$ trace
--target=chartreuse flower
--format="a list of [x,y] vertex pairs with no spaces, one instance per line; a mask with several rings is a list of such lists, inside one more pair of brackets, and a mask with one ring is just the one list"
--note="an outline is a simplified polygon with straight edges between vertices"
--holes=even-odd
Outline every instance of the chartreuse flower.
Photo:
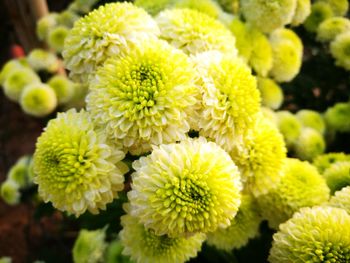
[[14,70],[19,69],[17,68],[27,67],[27,60],[22,58],[20,59],[12,59],[5,63],[0,72],[0,85],[3,85],[6,79],[11,73]]
[[216,18],[218,18],[221,13],[223,12],[219,4],[213,0],[176,0],[172,6],[172,7],[179,8],[186,8],[193,9],[206,14],[211,17]]
[[139,46],[131,51],[122,58],[114,57],[110,59],[98,70],[96,81],[90,87],[90,92],[87,98],[87,107],[93,117],[94,122],[104,130],[110,140],[122,144],[124,148],[134,154],[141,154],[151,150],[151,144],[158,145],[164,143],[170,143],[184,139],[190,128],[188,121],[191,108],[196,102],[195,96],[199,93],[195,85],[195,72],[192,64],[184,53],[171,46],[164,41],[157,40],[141,42]]
[[72,252],[73,258],[74,263],[100,263],[104,262],[104,254],[107,247],[107,243],[105,241],[105,229],[89,230],[81,229],[78,236],[75,241]]
[[321,154],[325,152],[326,145],[325,141],[321,133],[320,133],[314,129],[310,128],[303,128],[301,131],[300,135],[295,144],[295,153],[298,158],[302,160],[306,160],[310,161],[314,159],[316,157]]
[[15,205],[19,203],[20,199],[20,192],[19,190],[20,186],[15,181],[8,179],[3,182],[2,183],[0,187],[0,195],[4,202],[10,205]]
[[334,40],[337,36],[345,32],[350,31],[350,21],[348,18],[340,17],[333,17],[328,19],[327,19],[320,24],[317,30],[317,40],[321,41],[322,42],[330,42]]
[[235,38],[225,26],[213,18],[205,14],[195,10],[184,8],[186,9],[172,9],[161,12],[156,18],[156,19],[161,31],[161,38],[168,41],[170,44],[182,50],[188,54],[195,54],[211,50],[216,50],[236,55],[237,51],[235,47]]
[[291,23],[297,4],[297,0],[245,0],[240,2],[241,6],[241,10],[246,20],[251,24],[259,29],[265,33],[269,33],[278,28],[282,27],[287,24]]
[[159,34],[159,29],[156,23],[145,10],[137,7],[130,3],[111,3],[100,7],[77,21],[65,40],[65,47],[62,54],[64,58],[66,67],[71,71],[70,74],[74,80],[80,80],[85,83],[88,78],[89,74],[94,73],[97,67],[103,64],[108,57],[115,57],[128,52],[130,50],[142,40],[154,38]]
[[55,93],[53,89],[49,86],[45,84],[39,83],[33,83],[35,84],[30,84],[26,86],[21,94],[20,100],[20,104],[23,111],[30,115],[37,117],[42,117],[52,113],[57,106],[57,98]]
[[132,263],[131,259],[129,257],[122,254],[124,247],[120,240],[119,239],[115,239],[117,240],[112,241],[108,246],[105,253],[105,263]]
[[298,210],[303,207],[310,207],[321,204],[328,201],[329,195],[329,189],[323,177],[318,172],[316,168],[307,162],[303,162],[297,159],[292,159],[290,158],[285,160],[285,165],[283,169],[284,174],[282,178],[275,188],[271,190],[266,194],[261,196],[257,199],[260,211],[264,219],[267,219],[270,227],[277,229],[279,225],[289,219]]
[[337,152],[339,153],[329,153],[321,155],[320,155],[313,160],[313,164],[318,170],[321,174],[323,174],[325,170],[326,170],[335,163],[345,161],[350,161],[350,155],[348,155],[342,152]]
[[248,134],[244,138],[242,144],[237,147],[230,153],[233,160],[240,169],[245,189],[251,192],[255,196],[265,194],[281,180],[282,174],[282,169],[286,155],[286,150],[282,135],[272,123],[262,117],[260,117],[253,128],[249,130]]
[[308,32],[316,32],[320,24],[327,19],[332,17],[333,13],[332,9],[328,3],[324,2],[317,2],[311,5],[311,13],[305,21],[304,26]]
[[240,4],[239,2],[241,1],[237,0],[216,0],[220,5],[223,9],[225,11],[231,13],[238,13]]
[[19,101],[21,94],[26,85],[34,83],[40,83],[40,79],[38,75],[31,69],[26,67],[21,67],[15,69],[11,71],[5,80],[4,84],[3,82],[3,87],[5,95],[11,100],[17,102]]
[[325,170],[323,174],[322,174],[326,181],[330,189],[332,194],[337,191],[341,190],[343,187],[350,186],[350,161],[338,161]]
[[327,109],[325,113],[325,118],[327,125],[328,126],[332,129],[336,131],[345,132],[349,132],[350,130],[350,117],[349,119],[350,111],[350,102],[346,103],[337,103],[333,106]]
[[257,80],[257,86],[260,92],[262,100],[262,105],[272,109],[278,109],[281,105],[283,103],[284,95],[283,97],[283,92],[280,86],[273,80],[268,78],[258,77]]
[[272,49],[273,57],[273,64],[272,68],[269,75],[279,82],[288,82],[292,80],[299,72],[302,64],[303,46],[301,41],[299,37],[291,30],[287,29],[278,29],[273,32],[270,36],[270,41]]
[[119,234],[122,243],[124,247],[123,254],[130,256],[133,261],[139,263],[145,262],[150,263],[156,262],[159,263],[182,263],[196,256],[201,249],[201,246],[206,237],[204,233],[197,233],[187,237],[176,237],[172,238],[167,235],[156,235],[154,230],[148,229],[142,224],[141,224],[137,218],[128,214],[121,217],[121,223],[123,228]]
[[223,249],[229,251],[233,249],[238,249],[246,245],[250,239],[255,238],[259,233],[259,226],[262,220],[258,210],[256,202],[252,196],[244,194],[242,197],[242,201],[237,214],[231,221],[231,225],[226,228],[218,228],[215,232],[207,234],[207,241],[209,245],[213,245],[219,249]]
[[131,205],[130,214],[140,219],[140,224],[144,224],[147,229],[152,229],[156,235],[167,235],[171,237],[187,236],[201,232],[205,233],[214,231],[219,227],[226,228],[237,213],[241,198],[240,193],[241,187],[240,174],[237,167],[226,152],[215,143],[206,141],[202,136],[198,139],[187,139],[178,144],[171,144],[154,147],[153,151],[148,157],[142,157],[132,164],[136,172],[132,176],[133,180],[132,189],[128,194]]
[[250,58],[252,50],[251,39],[250,33],[246,24],[237,17],[235,17],[232,21],[228,26],[228,27],[232,33],[235,37],[236,41],[236,47],[241,58],[248,62]]
[[47,42],[50,48],[51,48],[57,52],[57,53],[61,53],[63,51],[65,39],[69,33],[69,28],[65,26],[58,26],[50,30],[48,35]]
[[38,21],[36,25],[36,33],[38,37],[40,40],[44,40],[47,39],[48,35],[50,30],[57,26],[58,22],[58,17],[59,17],[57,13],[49,13],[48,15],[41,17]]
[[150,14],[154,16],[156,15],[163,10],[168,8],[176,1],[174,0],[135,0],[134,2],[135,6],[136,6],[140,7],[144,9]]
[[334,41],[331,42],[330,48],[332,56],[334,57],[336,61],[336,65],[342,67],[347,70],[350,71],[350,31],[347,31],[337,36]]
[[267,37],[261,32],[257,29],[249,26],[248,32],[250,39],[250,44],[252,48],[251,54],[249,60],[249,64],[258,76],[266,77],[269,72],[272,68],[273,64],[273,56],[272,47]]
[[55,54],[47,51],[43,49],[36,48],[31,51],[27,57],[28,63],[35,71],[45,70],[52,73],[56,72],[60,66],[59,61]]
[[30,156],[24,156],[17,160],[17,161],[10,169],[7,175],[7,178],[17,183],[20,188],[25,187],[32,183],[30,177],[29,179],[28,170],[29,164],[31,159]]
[[85,107],[86,103],[85,104],[85,99],[87,95],[88,91],[88,84],[76,83],[73,82],[73,87],[74,93],[72,98],[67,102],[63,105],[62,104],[64,112],[65,111],[72,108],[81,109]]
[[301,263],[308,262],[312,263],[329,262],[345,263],[350,261],[350,217],[345,210],[337,208],[319,206],[312,208],[304,208],[299,211],[289,220],[280,226],[280,230],[273,236],[273,241],[268,260],[272,263]]
[[84,14],[89,12],[93,7],[93,6],[99,2],[99,0],[75,0],[69,5],[68,10],[75,12]]
[[310,14],[311,12],[311,0],[297,0],[297,4],[295,12],[291,24],[294,26],[298,26],[304,22]]
[[252,74],[250,68],[240,59],[217,52],[211,52],[203,53],[195,57],[196,67],[200,78],[198,83],[201,89],[202,95],[201,107],[198,109],[199,113],[199,118],[195,121],[201,135],[215,141],[219,145],[228,151],[231,151],[237,143],[241,141],[243,136],[253,125],[260,108],[260,99],[259,92],[256,86],[256,80]]
[[349,4],[348,0],[317,0],[320,2],[324,2],[330,5],[330,6],[334,13],[334,15],[339,16],[345,16],[349,8]]
[[280,111],[276,113],[277,119],[277,124],[278,128],[282,134],[288,147],[291,147],[296,141],[300,135],[302,127],[301,123],[298,120],[293,114],[287,111]]
[[335,207],[341,208],[347,211],[347,212],[350,216],[350,186],[347,186],[338,191],[335,192],[334,196],[330,199],[329,204],[330,206]]
[[324,120],[321,114],[316,111],[304,109],[299,111],[296,114],[296,116],[303,126],[304,127],[312,128],[322,134],[324,134],[326,129],[325,121]]
[[261,107],[261,112],[265,119],[271,122],[271,123],[277,127],[277,118],[276,114],[271,108],[265,107]]
[[124,188],[123,182],[124,180],[123,175],[126,170],[125,165],[120,162],[124,157],[124,153],[107,145],[103,134],[95,131],[90,116],[84,111],[76,112],[74,109],[67,112],[58,114],[57,118],[50,121],[44,131],[38,139],[34,156],[34,171],[35,175],[34,182],[39,185],[38,192],[45,202],[51,201],[54,207],[60,210],[69,212],[78,216],[87,210],[96,214],[101,209],[105,209],[107,203],[112,202],[113,198],[117,197],[117,192]]
[[75,91],[75,84],[68,79],[67,77],[60,75],[56,75],[52,77],[51,77],[47,83],[54,91],[57,97],[58,104],[63,104],[68,102],[73,98]]
[[65,10],[58,15],[57,19],[59,24],[60,24],[66,27],[71,28],[73,27],[75,21],[79,19],[81,17],[74,12],[70,10]]

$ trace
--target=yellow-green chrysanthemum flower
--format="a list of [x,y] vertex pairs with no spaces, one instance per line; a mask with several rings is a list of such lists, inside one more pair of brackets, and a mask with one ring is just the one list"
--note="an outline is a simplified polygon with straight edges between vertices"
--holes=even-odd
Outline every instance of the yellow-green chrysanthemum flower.
[[317,131],[311,128],[303,128],[300,135],[295,144],[295,153],[298,158],[302,160],[306,160],[310,161],[312,160],[319,155],[323,153],[324,153],[326,146],[323,136]]
[[119,235],[120,235],[121,241],[124,246],[123,254],[130,256],[132,260],[138,263],[155,263],[153,262],[162,263],[182,263],[196,256],[200,250],[202,244],[206,237],[204,233],[198,233],[188,237],[179,237],[171,238],[166,235],[157,236],[152,229],[146,229],[145,226],[139,223],[138,219],[128,214],[121,217],[121,223],[123,227]]
[[198,83],[201,89],[202,97],[201,105],[198,110],[199,114],[196,124],[199,129],[200,135],[209,138],[229,152],[234,148],[235,144],[240,143],[242,137],[253,125],[260,108],[260,99],[259,92],[256,86],[256,80],[250,70],[242,60],[217,52],[210,51],[197,55],[194,59],[200,78]]
[[281,263],[328,262],[346,263],[350,261],[350,217],[345,210],[338,208],[320,206],[312,208],[304,208],[299,211],[289,220],[280,226],[280,230],[273,237],[273,241],[268,260],[272,263]]
[[328,4],[329,4],[332,9],[334,13],[334,15],[339,16],[345,16],[349,8],[349,4],[348,0],[317,0],[320,2],[324,2]]
[[78,216],[88,210],[93,213],[98,213],[99,209],[106,209],[106,204],[112,202],[113,198],[117,197],[117,192],[124,188],[123,183],[124,179],[123,175],[126,169],[124,164],[120,162],[124,157],[124,152],[112,148],[105,143],[104,134],[95,132],[90,116],[84,111],[77,112],[73,109],[65,113],[59,113],[56,119],[51,120],[48,124],[45,130],[38,139],[34,156],[34,171],[35,175],[34,182],[39,185],[38,192],[45,202],[51,201],[54,207],[60,210],[69,212]]
[[324,171],[323,176],[326,180],[327,184],[328,185],[330,189],[332,194],[337,191],[341,190],[343,187],[350,186],[350,161],[340,161],[333,164],[328,168]]
[[331,129],[342,132],[349,132],[350,130],[350,117],[349,119],[350,113],[350,102],[346,103],[338,103],[331,107],[327,109],[327,110],[325,114],[325,119],[327,124]]
[[68,28],[65,26],[58,26],[50,30],[48,35],[47,42],[50,48],[51,48],[57,52],[57,53],[61,53],[63,51],[64,47],[65,38],[68,36],[69,32],[69,28]]
[[235,17],[232,21],[228,26],[228,27],[235,37],[236,39],[236,45],[238,52],[238,53],[247,63],[249,60],[251,55],[252,49],[251,39],[250,32],[247,25],[237,17]]
[[0,85],[4,85],[3,84],[8,76],[9,76],[11,72],[19,68],[25,67],[29,66],[27,64],[27,60],[25,59],[12,59],[5,63],[0,72]]
[[69,28],[72,28],[74,24],[74,22],[80,18],[76,13],[70,10],[65,10],[58,15],[57,19],[58,23]]
[[99,2],[99,0],[75,0],[69,5],[68,10],[75,12],[84,14],[89,12],[93,7],[93,6]]
[[296,141],[300,135],[302,127],[301,123],[298,120],[293,114],[287,111],[280,111],[276,113],[277,119],[277,124],[278,128],[282,134],[288,147],[292,146]]
[[151,144],[158,145],[164,143],[170,143],[184,139],[190,128],[188,121],[191,108],[196,102],[196,96],[199,92],[195,85],[195,72],[192,64],[184,53],[176,49],[165,42],[157,40],[141,42],[139,47],[134,49],[121,58],[111,58],[97,72],[96,81],[90,87],[90,92],[87,98],[87,108],[91,113],[96,124],[102,128],[112,142],[122,143],[124,148],[134,154],[141,154],[151,150]]
[[249,195],[242,195],[242,201],[237,214],[233,220],[231,220],[231,225],[225,229],[219,228],[215,232],[207,234],[207,241],[209,245],[213,245],[219,249],[223,249],[229,251],[233,249],[238,249],[247,244],[249,240],[256,237],[259,233],[259,226],[262,220],[257,207],[255,200]]
[[310,14],[311,12],[311,0],[297,0],[297,4],[295,12],[291,24],[294,26],[298,26],[304,22]]
[[303,127],[307,127],[312,128],[319,132],[319,133],[324,134],[326,129],[325,122],[321,114],[316,111],[304,109],[305,110],[301,110],[296,113],[296,116],[303,126]]
[[20,67],[11,71],[5,80],[4,84],[3,85],[5,95],[11,100],[17,102],[19,101],[22,92],[26,85],[36,83],[40,83],[40,79],[39,77],[32,69],[24,67]]
[[69,102],[73,97],[75,92],[75,88],[74,83],[70,81],[67,77],[59,75],[56,75],[49,79],[47,83],[54,91],[56,93],[58,104],[63,104]]
[[328,201],[329,195],[329,189],[323,177],[318,172],[316,168],[307,162],[303,162],[297,159],[288,158],[285,162],[283,170],[284,175],[277,186],[265,195],[261,195],[257,200],[263,218],[267,219],[270,227],[277,229],[279,225],[289,219],[298,210],[303,207],[310,207],[322,204]]
[[281,172],[286,156],[286,150],[282,135],[279,132],[273,124],[261,117],[257,120],[255,125],[244,138],[242,145],[237,146],[231,153],[232,160],[239,166],[242,176],[242,180],[244,183],[244,187],[255,196],[265,194],[279,182],[282,176]]
[[281,105],[283,103],[284,95],[283,97],[283,92],[281,88],[276,82],[271,79],[267,78],[258,77],[257,80],[257,86],[260,91],[261,96],[262,100],[262,105],[263,105],[272,109],[278,109]]
[[243,15],[247,21],[265,33],[268,33],[287,24],[291,22],[296,8],[297,2],[296,0],[241,0],[240,2]]
[[220,5],[213,0],[176,0],[172,7],[179,8],[186,8],[193,9],[206,14],[209,16],[217,19],[222,11]]
[[317,2],[311,5],[311,13],[305,21],[304,26],[308,32],[316,32],[320,24],[327,19],[332,17],[333,16],[333,12],[329,4],[324,2]]
[[277,127],[277,117],[275,112],[270,108],[265,107],[261,107],[261,112],[265,119],[269,121],[274,125]]
[[131,205],[131,215],[138,217],[141,223],[147,228],[153,229],[158,236],[166,234],[172,237],[186,236],[200,232],[206,233],[214,231],[219,227],[227,227],[236,214],[240,204],[240,192],[241,188],[240,175],[237,167],[226,152],[213,142],[208,142],[202,137],[198,139],[189,139],[177,144],[162,145],[154,148],[150,156],[140,158],[132,164],[134,169],[132,189],[128,194]]
[[38,49],[33,49],[27,56],[28,63],[35,71],[45,70],[52,73],[57,71],[59,67],[60,66],[59,61],[55,54],[52,53],[42,49],[36,48]]
[[31,159],[30,156],[23,156],[12,166],[7,175],[7,179],[11,180],[16,183],[19,187],[20,188],[28,186],[31,182],[31,181],[28,174],[28,170],[29,164]]
[[348,186],[343,188],[339,191],[336,191],[334,195],[330,200],[329,203],[330,206],[335,207],[341,208],[347,211],[347,212],[350,216],[350,186]]
[[239,0],[216,0],[220,5],[223,9],[224,11],[235,14],[236,13],[238,13],[240,5]]
[[100,263],[104,262],[104,253],[107,247],[107,243],[105,241],[105,229],[93,230],[89,230],[81,229],[79,234],[74,244],[72,252],[73,258],[74,263]]
[[48,35],[50,30],[56,26],[57,26],[58,22],[58,14],[56,13],[49,13],[48,15],[44,16],[38,20],[36,27],[36,31],[37,35],[40,40],[44,40],[47,39]]
[[292,80],[299,72],[302,64],[303,46],[301,41],[299,37],[291,30],[287,29],[278,29],[273,32],[270,36],[270,41],[272,49],[273,55],[273,65],[270,74],[276,81],[281,82],[288,82]]
[[140,7],[144,9],[150,14],[153,16],[157,15],[157,14],[163,10],[168,8],[172,5],[175,0],[135,0],[134,3],[134,5]]
[[348,155],[342,152],[337,152],[339,153],[329,153],[321,155],[320,155],[313,160],[313,164],[318,170],[321,174],[323,174],[325,170],[335,163],[345,161],[350,161],[350,155]]
[[250,37],[250,44],[252,47],[252,51],[249,60],[249,64],[258,76],[266,77],[269,72],[272,68],[273,64],[273,56],[272,47],[267,37],[263,33],[258,30],[254,28],[250,27],[248,33]]
[[340,17],[333,17],[328,19],[327,19],[320,24],[317,30],[317,40],[321,41],[322,42],[330,42],[334,40],[337,36],[345,32],[350,31],[350,21],[348,18]]
[[331,42],[330,48],[332,56],[334,57],[336,61],[336,65],[342,67],[347,70],[350,71],[350,31],[341,34],[336,37],[334,41]]
[[42,117],[47,115],[53,112],[57,105],[57,98],[55,93],[53,89],[49,86],[45,84],[39,83],[33,83],[35,84],[30,84],[26,86],[21,94],[20,100],[20,104],[23,111],[30,115],[37,117]]
[[107,58],[118,56],[131,50],[142,40],[154,38],[159,34],[159,29],[155,21],[141,8],[136,7],[130,3],[112,3],[100,7],[77,21],[65,40],[65,47],[62,54],[64,58],[66,66],[70,71],[70,76],[74,79],[85,83],[88,78],[89,74],[94,73],[97,67],[103,64]]
[[213,18],[203,13],[189,9],[172,9],[170,10],[166,10],[160,13],[156,18],[156,19],[161,31],[161,38],[168,41],[170,44],[182,50],[188,54],[195,54],[211,50],[216,50],[233,55],[237,55],[237,51],[235,47],[235,38],[225,26]]
[[19,190],[20,186],[14,181],[9,179],[1,183],[0,190],[0,194],[3,201],[10,205],[14,205],[18,204],[20,200],[20,195],[21,197]]
[[130,257],[123,255],[122,252],[124,248],[124,247],[120,240],[119,239],[113,240],[115,241],[110,242],[107,248],[105,255],[105,259],[104,263],[131,263],[134,261],[131,261]]

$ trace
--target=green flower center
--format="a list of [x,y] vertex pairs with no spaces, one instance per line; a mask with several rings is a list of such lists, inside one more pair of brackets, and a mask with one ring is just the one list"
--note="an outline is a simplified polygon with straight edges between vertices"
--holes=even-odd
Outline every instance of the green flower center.
[[170,238],[166,235],[161,236],[157,236],[154,231],[155,230],[149,229],[145,229],[144,236],[145,243],[150,252],[160,253],[161,254],[165,253],[178,242],[179,238]]
[[317,244],[315,249],[313,250],[315,254],[313,260],[316,260],[313,262],[333,262],[342,263],[349,262],[350,258],[350,248],[345,246],[340,242],[336,244],[330,243],[331,242],[324,244]]

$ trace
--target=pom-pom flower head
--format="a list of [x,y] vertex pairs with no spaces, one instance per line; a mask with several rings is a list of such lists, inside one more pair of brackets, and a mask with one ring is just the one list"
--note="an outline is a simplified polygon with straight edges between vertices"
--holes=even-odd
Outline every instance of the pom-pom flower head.
[[320,24],[327,19],[333,16],[333,12],[329,4],[322,2],[315,2],[311,7],[311,13],[306,20],[304,24],[304,26],[308,32],[316,32]]
[[218,18],[218,17],[222,11],[219,5],[219,4],[212,0],[177,0],[173,5],[173,7],[178,8],[188,8],[193,9],[206,14],[214,18]]
[[347,211],[347,212],[350,216],[350,186],[347,186],[338,191],[336,191],[334,196],[330,199],[329,204],[330,206],[335,207],[341,208]]
[[303,23],[311,13],[311,0],[297,0],[297,4],[295,12],[291,23],[293,26],[297,26]]
[[67,68],[71,71],[71,75],[74,79],[84,81],[88,80],[88,75],[92,73],[109,57],[115,57],[128,51],[140,41],[145,39],[154,38],[160,33],[156,23],[143,9],[135,7],[130,3],[112,3],[100,7],[77,21],[65,40],[65,47],[62,54]]
[[5,63],[0,72],[0,85],[3,85],[6,79],[11,73],[13,71],[19,68],[25,67],[29,66],[27,64],[27,60],[25,59],[12,59]]
[[343,187],[350,186],[350,160],[348,161],[343,161],[337,162],[332,165],[327,169],[324,171],[323,175],[330,189],[332,194],[337,191],[341,190]]
[[341,263],[349,262],[350,258],[350,216],[343,209],[328,207],[316,207],[312,208],[304,208],[295,214],[292,219],[280,226],[280,231],[273,236],[273,243],[270,251],[269,262],[274,263],[285,263],[324,262],[334,262]]
[[240,202],[240,192],[241,188],[240,175],[238,169],[226,152],[213,142],[208,142],[203,138],[193,140],[189,139],[177,144],[162,145],[154,148],[151,154],[134,162],[133,167],[136,171],[133,175],[132,190],[128,194],[131,205],[130,215],[137,216],[147,229],[153,229],[158,236],[166,234],[172,237],[177,237],[201,232],[205,233],[214,231],[219,227],[226,227],[230,225],[230,221],[236,215]]
[[307,162],[303,162],[297,159],[286,159],[284,168],[283,169],[283,176],[279,183],[276,187],[266,194],[260,196],[257,200],[263,218],[267,219],[270,227],[277,229],[280,223],[284,222],[292,216],[298,210],[303,207],[310,207],[327,202],[329,197],[329,189],[324,179],[318,172],[317,169]]
[[57,26],[58,22],[58,17],[59,17],[57,13],[49,13],[48,15],[44,16],[38,20],[36,27],[36,31],[37,35],[40,40],[44,40],[46,39],[48,35],[50,30],[56,26]]
[[276,117],[277,115],[277,125],[285,140],[288,147],[290,147],[295,143],[301,132],[302,126],[301,124],[295,116],[291,113],[287,111],[279,111],[281,112],[277,112]]
[[255,125],[244,138],[242,145],[237,146],[234,151],[232,151],[231,156],[235,163],[237,164],[241,171],[245,189],[251,192],[254,196],[258,196],[267,192],[279,182],[282,176],[281,172],[286,155],[286,150],[282,135],[279,132],[273,124],[261,117],[257,121]]
[[[325,118],[327,125],[328,126],[336,131],[345,132],[349,132],[350,130],[350,117],[349,119],[350,113],[350,102],[346,103],[338,103],[336,104],[332,107],[328,108],[325,114]],[[350,41],[349,43],[349,48],[350,46]]]
[[258,77],[257,79],[258,89],[260,90],[262,101],[262,105],[263,105],[272,109],[278,109],[281,105],[283,101],[283,92],[281,88],[276,82],[271,79],[267,78]]
[[304,109],[306,110],[301,110],[297,112],[296,116],[303,126],[304,127],[312,128],[313,129],[317,131],[321,134],[324,134],[325,132],[326,127],[325,126],[325,122],[321,114],[316,111],[310,110],[308,110]]
[[184,139],[190,127],[188,121],[190,109],[196,102],[197,90],[195,86],[195,74],[193,67],[188,58],[184,53],[174,48],[165,42],[157,40],[142,42],[139,47],[121,58],[111,58],[98,70],[96,81],[90,87],[90,93],[87,98],[87,108],[91,113],[96,124],[107,134],[110,141],[122,144],[124,148],[134,154],[141,154],[151,150],[151,144],[158,145],[164,143],[170,143]]
[[140,7],[144,9],[150,14],[153,16],[157,15],[160,12],[165,9],[170,7],[173,4],[174,0],[135,0],[134,3],[135,6]]
[[235,218],[231,221],[231,225],[225,229],[219,228],[215,232],[207,234],[208,238],[207,241],[209,245],[213,245],[219,249],[223,249],[229,251],[233,249],[238,249],[247,244],[249,240],[255,237],[259,234],[259,226],[262,220],[257,207],[255,200],[249,195],[242,195],[242,201],[237,214]]
[[326,3],[330,6],[334,13],[334,15],[338,16],[342,16],[346,15],[347,12],[349,7],[349,3],[348,0],[316,0],[320,2],[324,2]]
[[28,173],[29,173],[28,168],[31,158],[28,156],[23,156],[17,161],[15,165],[12,166],[7,175],[8,180],[12,180],[13,182],[17,183],[18,187],[25,187],[29,185],[31,180]]
[[51,73],[53,73],[57,71],[60,65],[59,66],[59,61],[55,54],[49,52],[45,50],[37,48],[38,49],[34,49],[27,55],[28,63],[35,71],[45,70]]
[[120,235],[121,241],[124,246],[123,254],[129,255],[135,262],[139,263],[144,262],[151,263],[155,262],[160,263],[182,263],[197,255],[201,248],[201,246],[206,237],[204,233],[198,233],[188,237],[178,237],[172,238],[166,235],[157,236],[152,229],[146,229],[136,218],[128,214],[121,217],[121,223],[123,228],[119,235]]
[[336,65],[342,67],[347,70],[350,71],[350,31],[341,34],[337,36],[330,46],[332,56],[334,57],[336,61]]
[[59,75],[55,75],[57,76],[54,76],[49,80],[47,84],[53,89],[57,97],[58,103],[59,104],[63,104],[69,102],[73,97],[75,92],[75,88],[74,83],[72,83],[69,79],[64,76]]
[[311,128],[305,128],[301,130],[301,133],[295,144],[295,152],[297,157],[302,160],[306,160],[310,161],[325,151],[326,145],[322,135],[317,131]]
[[65,26],[57,26],[49,31],[48,37],[47,40],[49,46],[54,50],[59,53],[63,51],[65,38],[66,38],[69,32],[69,28],[68,28]]
[[237,51],[235,47],[235,38],[225,26],[213,18],[203,13],[189,9],[172,9],[170,10],[166,10],[160,13],[156,18],[158,24],[161,31],[160,37],[181,50],[188,54],[195,54],[212,50],[216,50],[233,55],[237,55]]
[[321,23],[317,30],[317,39],[322,42],[328,42],[333,41],[336,37],[338,35],[347,31],[350,31],[350,20],[346,18],[342,17],[333,17],[326,20]]
[[95,132],[89,116],[86,112],[82,111],[78,113],[73,109],[65,113],[59,113],[56,119],[51,120],[43,133],[38,139],[34,156],[34,171],[35,175],[34,182],[39,185],[38,192],[45,202],[51,201],[54,207],[60,210],[69,212],[78,216],[88,210],[93,213],[97,213],[101,209],[105,209],[107,203],[109,203],[117,196],[117,192],[123,189],[125,166],[120,162],[124,157],[124,153],[118,150],[110,148],[106,143],[103,135]]
[[30,115],[38,117],[42,117],[47,115],[54,111],[57,105],[57,98],[55,93],[53,89],[49,86],[45,84],[40,83],[31,84],[26,86],[23,91],[21,95],[20,102],[21,108],[22,106],[23,111]]
[[73,251],[72,249],[73,255],[74,263],[96,263],[103,262],[105,249],[106,251],[107,244],[105,241],[105,230],[103,229],[91,231],[82,229],[79,234],[74,244]]
[[36,73],[32,70],[29,68],[24,67],[20,67],[12,71],[11,72],[6,79],[3,85],[5,95],[10,99],[17,102],[19,101],[21,94],[26,85],[34,83],[40,83],[40,79]]
[[19,203],[20,199],[20,194],[19,189],[20,187],[15,181],[11,180],[7,180],[3,182],[0,187],[0,193],[1,197],[7,204],[11,205],[15,205]]
[[241,5],[241,9],[244,16],[246,20],[254,26],[258,28],[265,33],[269,33],[274,30],[283,26],[291,22],[296,8],[296,0],[243,0],[245,1],[240,1]]
[[321,155],[320,155],[313,160],[313,164],[318,170],[321,174],[323,174],[325,170],[326,170],[335,163],[343,161],[349,161],[350,163],[350,155],[346,155],[345,153],[340,152],[338,153],[329,153]]
[[200,54],[194,58],[200,79],[198,84],[201,88],[202,100],[198,109],[199,116],[195,123],[199,129],[200,135],[204,136],[213,140],[227,151],[231,151],[237,143],[241,141],[242,137],[253,125],[260,108],[260,99],[259,92],[256,86],[256,80],[252,75],[250,70],[243,61],[237,58],[231,57],[218,52],[211,51]]

